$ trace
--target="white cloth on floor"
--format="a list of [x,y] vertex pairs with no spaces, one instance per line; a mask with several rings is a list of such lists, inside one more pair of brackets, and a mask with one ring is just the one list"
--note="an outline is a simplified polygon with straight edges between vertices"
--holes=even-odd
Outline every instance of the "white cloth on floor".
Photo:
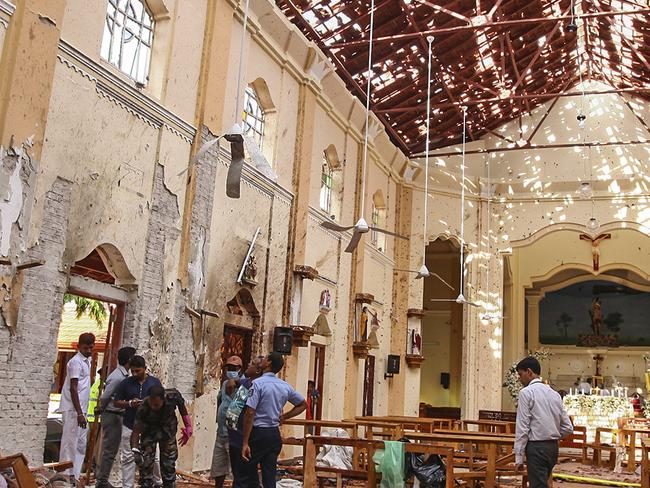
[[278,481],[277,480],[276,487],[279,488],[302,488],[304,484],[297,480],[289,479],[282,479]]
[[[318,455],[316,459],[317,466],[323,466],[349,470],[352,469],[353,448],[346,446],[340,446],[324,445],[322,450]],[[347,431],[343,429],[338,428],[333,430],[323,430],[322,435],[328,437],[349,438]]]
[[77,420],[77,414],[75,410],[62,412],[62,416],[63,426],[59,459],[60,462],[69,461],[73,461],[73,467],[62,472],[62,474],[69,475],[73,475],[77,480],[79,479],[85,455],[88,429],[79,427]]

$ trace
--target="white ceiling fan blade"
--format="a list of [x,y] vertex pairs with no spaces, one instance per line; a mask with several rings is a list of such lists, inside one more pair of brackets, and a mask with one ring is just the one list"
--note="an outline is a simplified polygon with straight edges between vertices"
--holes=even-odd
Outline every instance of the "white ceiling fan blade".
[[357,248],[362,236],[362,232],[358,232],[355,228],[355,230],[349,243],[344,252],[351,253]]
[[400,234],[390,231],[376,227],[370,227],[371,230],[389,235],[406,240],[409,240],[409,238]]
[[454,287],[451,285],[449,283],[436,273],[431,272],[430,275],[435,277],[450,289],[453,291],[455,291]]
[[343,226],[339,225],[334,222],[330,221],[325,221],[321,222],[320,226],[329,230],[340,232],[344,232],[348,230],[352,229],[356,226]]

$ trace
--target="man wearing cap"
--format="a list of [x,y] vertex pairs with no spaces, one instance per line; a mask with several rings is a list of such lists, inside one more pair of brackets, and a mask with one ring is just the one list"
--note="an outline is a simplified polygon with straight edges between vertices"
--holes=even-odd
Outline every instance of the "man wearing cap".
[[225,367],[227,379],[223,382],[217,398],[217,436],[215,440],[211,470],[211,476],[215,482],[215,488],[220,488],[222,487],[226,477],[230,472],[230,466],[228,430],[226,423],[226,413],[232,401],[237,388],[242,368],[242,361],[239,356],[233,355],[227,359]]

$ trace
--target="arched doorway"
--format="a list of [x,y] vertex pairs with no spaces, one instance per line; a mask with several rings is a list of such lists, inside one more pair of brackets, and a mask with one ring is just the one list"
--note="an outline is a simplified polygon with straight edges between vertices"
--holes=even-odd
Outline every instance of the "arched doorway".
[[439,238],[428,244],[426,251],[426,265],[431,272],[440,275],[453,289],[432,275],[424,279],[423,304],[424,315],[422,319],[422,353],[425,358],[421,373],[420,394],[421,409],[424,415],[434,417],[456,417],[460,416],[461,398],[463,316],[463,306],[455,302],[460,284],[460,274],[459,267],[460,251],[457,241]]

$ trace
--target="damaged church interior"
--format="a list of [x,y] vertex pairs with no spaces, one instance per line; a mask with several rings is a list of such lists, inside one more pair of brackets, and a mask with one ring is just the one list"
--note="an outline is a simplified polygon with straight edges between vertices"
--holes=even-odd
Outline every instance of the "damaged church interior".
[[[0,487],[237,487],[262,486],[511,487],[617,483],[621,486],[650,487],[650,4],[637,0],[0,0]],[[536,441],[553,443],[556,458],[540,484],[536,458],[529,449]],[[534,427],[554,412],[571,420],[567,432],[537,434]],[[552,400],[555,409],[541,412],[528,400],[533,391]],[[271,433],[278,452],[262,456],[260,436]]]

